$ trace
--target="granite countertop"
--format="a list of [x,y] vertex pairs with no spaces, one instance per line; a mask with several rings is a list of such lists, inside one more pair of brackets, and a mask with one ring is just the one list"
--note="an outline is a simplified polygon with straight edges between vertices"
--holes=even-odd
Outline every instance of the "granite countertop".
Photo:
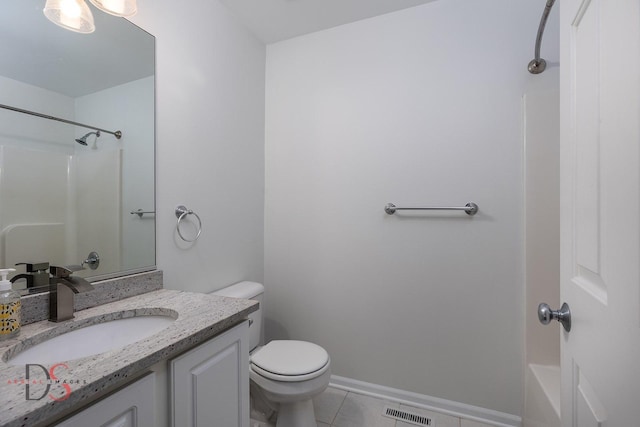
[[[254,301],[170,290],[158,290],[76,312],[74,320],[58,323],[42,321],[23,326],[18,337],[0,343],[0,369],[2,373],[0,385],[0,426],[7,427],[44,425],[62,414],[81,407],[101,392],[125,384],[158,362],[169,359],[237,324],[258,308],[258,303]],[[154,335],[132,344],[100,354],[69,361],[59,361],[65,365],[52,370],[57,378],[67,380],[67,384],[53,384],[48,392],[44,393],[46,385],[32,384],[30,398],[43,396],[38,400],[28,400],[26,390],[26,365],[13,366],[6,363],[9,358],[21,349],[55,336],[60,329],[67,331],[83,326],[120,318],[154,314],[168,315],[177,319],[170,326]],[[42,366],[31,366],[30,382],[46,380],[45,369],[51,369],[52,365]]]

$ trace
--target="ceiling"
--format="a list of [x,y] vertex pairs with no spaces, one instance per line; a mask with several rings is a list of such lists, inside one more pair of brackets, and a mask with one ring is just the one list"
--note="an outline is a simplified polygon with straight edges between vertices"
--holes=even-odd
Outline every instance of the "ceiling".
[[407,8],[431,2],[436,0],[219,0],[242,22],[259,38],[267,44],[345,24]]
[[[10,60],[0,61],[0,75],[74,97],[80,96],[153,74],[154,54],[153,37],[138,37],[144,32],[124,19],[113,17],[97,10],[87,1],[93,13],[96,25],[96,32],[88,35],[82,35],[62,29],[47,21],[42,12],[42,0],[17,0],[9,3],[0,17],[0,57]],[[220,0],[242,23],[260,39],[267,44],[430,2],[436,0]]]
[[48,21],[42,12],[44,2],[40,0],[16,0],[8,3],[0,14],[0,55],[0,75],[32,85],[74,97],[89,94],[154,74],[155,59],[154,38],[125,19],[112,16],[98,10],[91,5],[97,31],[91,34],[78,34],[59,27]]

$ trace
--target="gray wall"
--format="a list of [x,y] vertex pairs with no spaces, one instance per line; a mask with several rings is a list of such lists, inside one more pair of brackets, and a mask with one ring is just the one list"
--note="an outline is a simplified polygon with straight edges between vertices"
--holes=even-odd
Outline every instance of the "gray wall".
[[[268,338],[286,337],[316,341],[331,353],[333,372],[338,375],[518,415],[522,404],[523,323],[523,181],[522,96],[528,77],[525,66],[529,62],[541,10],[538,2],[506,0],[485,1],[449,0],[428,4],[278,43],[267,47],[265,258],[265,273]],[[387,216],[382,209],[387,202],[414,205],[463,205],[472,200],[480,205],[480,213],[471,219],[462,212]]]
[[[265,46],[232,18],[225,7],[215,0],[194,0],[183,4],[167,0],[138,0],[138,14],[130,20],[156,36],[157,58],[157,150],[156,154],[157,188],[157,265],[164,270],[165,287],[194,291],[210,291],[240,280],[263,280],[264,125],[264,80]],[[176,234],[174,208],[181,203],[197,213],[202,219],[203,231],[199,240],[193,245],[183,243]],[[188,226],[183,229],[184,235],[193,236],[193,231]]]
[[[165,287],[205,292],[244,279],[264,281],[267,287],[268,336],[306,339],[320,343],[331,353],[335,374],[519,415],[522,398],[523,324],[522,148],[521,97],[541,7],[536,2],[507,0],[438,2],[275,44],[268,47],[266,78],[266,160],[265,155],[265,47],[231,17],[216,0],[195,0],[186,9],[166,0],[139,0],[139,12],[132,21],[157,37],[157,230],[158,264],[165,272]],[[461,204],[474,199],[482,211],[472,219],[457,213],[411,217],[386,217],[381,208],[388,202],[416,204]],[[201,239],[190,247],[177,239],[173,209],[182,202],[202,216],[204,230]]]

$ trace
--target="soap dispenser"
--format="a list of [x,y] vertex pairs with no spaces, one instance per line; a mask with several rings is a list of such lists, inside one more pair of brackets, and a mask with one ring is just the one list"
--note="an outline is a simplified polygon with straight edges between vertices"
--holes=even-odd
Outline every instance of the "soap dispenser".
[[9,267],[9,269],[0,269],[0,274],[1,278],[0,283],[0,340],[5,340],[16,336],[20,330],[20,323],[21,319],[20,314],[21,303],[20,298],[20,294],[12,289],[12,283],[7,278],[8,274],[16,270]]

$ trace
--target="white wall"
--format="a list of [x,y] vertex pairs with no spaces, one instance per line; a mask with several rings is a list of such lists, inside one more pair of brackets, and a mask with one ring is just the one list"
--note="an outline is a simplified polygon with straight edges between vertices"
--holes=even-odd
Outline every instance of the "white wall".
[[[5,145],[12,145],[48,151],[58,151],[69,155],[73,152],[73,141],[74,129],[68,125],[53,121],[49,121],[28,115],[2,109],[0,113],[0,144]],[[3,96],[3,104],[58,117],[74,117],[74,98],[5,77],[0,76],[0,91]]]
[[[196,0],[184,5],[168,0],[138,0],[138,14],[130,20],[156,36],[157,67],[156,72],[156,109],[157,266],[164,270],[164,284],[166,288],[200,291],[214,290],[239,280],[263,280],[264,134],[264,76],[265,46],[233,19],[226,9],[216,0]],[[194,210],[202,219],[203,231],[199,240],[192,246],[181,242],[175,231],[175,207],[181,203]]]
[[[268,338],[286,337],[311,340],[328,349],[335,374],[517,415],[521,414],[523,358],[523,156],[521,100],[542,5],[536,2],[507,0],[478,1],[448,0],[429,4],[271,45],[267,48],[265,273]],[[386,202],[415,205],[463,205],[471,200],[479,204],[480,211],[473,219],[462,213],[408,214],[388,216],[382,211]]]

